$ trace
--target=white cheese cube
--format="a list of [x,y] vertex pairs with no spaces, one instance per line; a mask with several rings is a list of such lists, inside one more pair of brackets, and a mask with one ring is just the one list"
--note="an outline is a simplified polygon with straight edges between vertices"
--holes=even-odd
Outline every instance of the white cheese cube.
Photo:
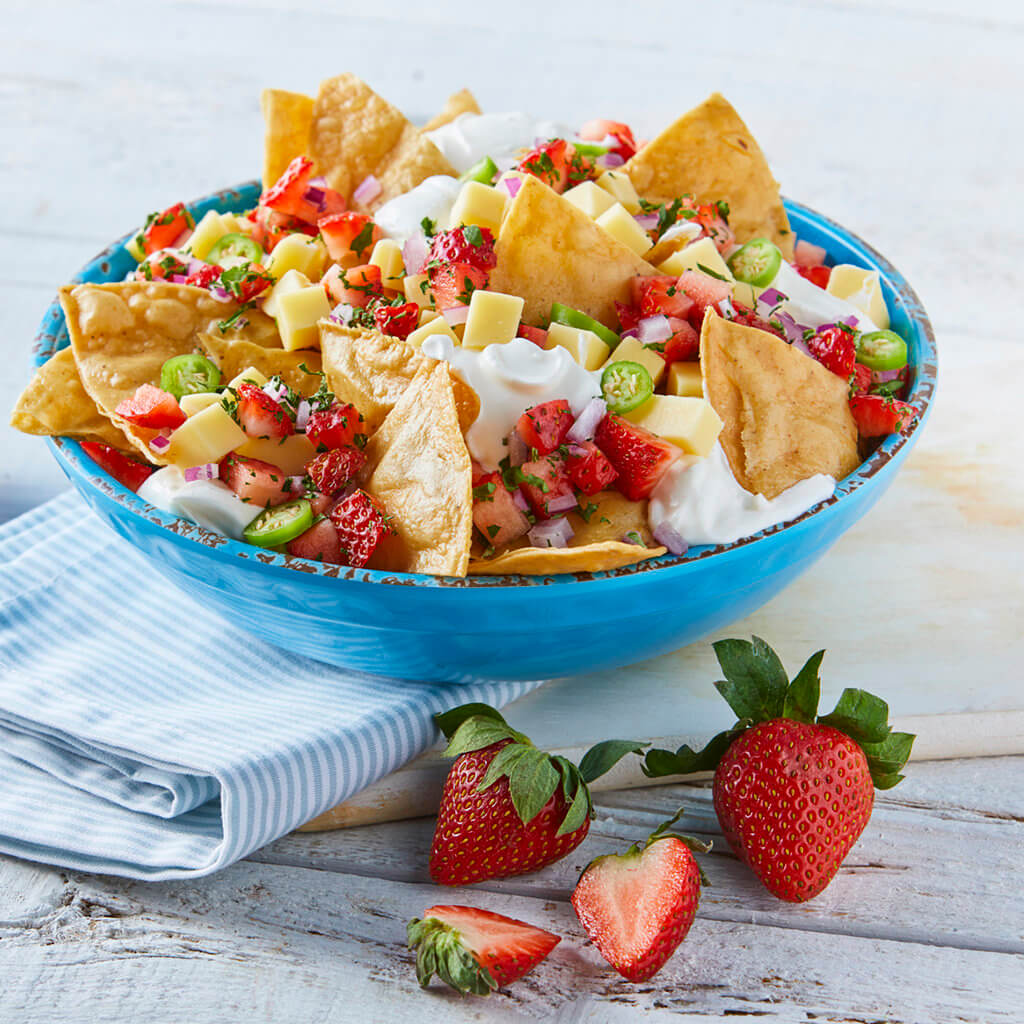
[[180,407],[188,418],[208,407],[221,401],[222,395],[216,392],[202,392],[184,395],[179,402]]
[[461,225],[474,225],[488,229],[497,237],[507,201],[507,193],[477,181],[470,181],[463,186],[451,211],[449,225],[452,229]]
[[678,361],[672,363],[668,370],[666,388],[667,394],[683,397],[704,398],[701,368],[699,362],[686,362]]
[[616,199],[607,191],[599,186],[593,181],[586,181],[562,193],[563,197],[592,218],[596,219],[615,205]]
[[381,239],[375,245],[370,258],[370,264],[381,268],[382,287],[401,292],[404,273],[404,266],[402,250],[396,241],[389,239]]
[[633,217],[621,203],[616,202],[607,210],[596,218],[596,223],[611,235],[628,247],[636,254],[641,256],[651,248],[650,236],[637,223]]
[[608,360],[611,347],[592,331],[552,322],[547,333],[546,348],[562,347],[569,352],[577,363],[587,370],[596,370]]
[[516,336],[524,305],[524,299],[518,296],[478,289],[471,294],[468,313],[461,344],[470,349],[481,349],[491,344],[506,343]]
[[297,269],[290,269],[280,277],[267,293],[262,302],[262,308],[265,313],[275,318],[279,316],[279,304],[281,297],[305,287],[309,287],[312,283],[305,273]]
[[656,388],[665,373],[666,363],[659,353],[644,346],[636,337],[627,337],[611,352],[601,369],[615,362],[624,361],[632,361],[644,366],[648,371]]
[[881,329],[889,329],[890,319],[882,290],[879,272],[851,265],[839,264],[832,268],[827,288],[827,292],[850,303],[863,312]]
[[617,202],[621,203],[630,214],[638,214],[641,210],[638,194],[630,178],[625,172],[608,170],[599,176],[596,181],[597,185],[609,193]]
[[169,462],[182,468],[217,462],[247,440],[247,436],[222,404],[217,403],[190,417],[170,435],[170,443],[165,453]]
[[205,260],[213,246],[221,237],[235,230],[227,223],[224,216],[212,210],[206,213],[196,226],[186,246],[195,258]]
[[667,395],[654,395],[651,399],[632,411],[625,414],[626,418],[676,445],[689,454],[707,456],[713,448],[723,425],[722,421],[709,402],[702,398]]
[[228,388],[236,388],[243,383],[251,383],[261,388],[269,380],[263,373],[253,366],[251,366],[238,373],[227,385]]
[[408,335],[406,341],[419,349],[423,342],[426,338],[436,335],[442,335],[449,338],[454,345],[459,345],[458,337],[442,316],[437,315],[423,323]]
[[331,313],[331,307],[323,287],[317,284],[295,290],[279,297],[277,323],[284,349],[290,351],[306,348],[314,348],[319,347],[318,321]]
[[266,262],[266,268],[278,281],[291,271],[298,271],[311,281],[320,281],[327,263],[327,252],[325,244],[319,237],[311,237],[301,233],[292,233],[283,238],[275,247]]

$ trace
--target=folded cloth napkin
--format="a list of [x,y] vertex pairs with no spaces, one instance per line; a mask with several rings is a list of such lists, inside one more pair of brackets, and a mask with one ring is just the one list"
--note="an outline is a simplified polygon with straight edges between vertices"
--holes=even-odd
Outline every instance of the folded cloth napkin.
[[382,678],[328,666],[284,652],[244,632],[166,582],[129,544],[119,538],[70,492],[0,528],[0,852],[72,868],[157,880],[205,875],[224,867],[349,797],[436,741],[432,713],[471,700],[502,706],[538,683],[439,685]]

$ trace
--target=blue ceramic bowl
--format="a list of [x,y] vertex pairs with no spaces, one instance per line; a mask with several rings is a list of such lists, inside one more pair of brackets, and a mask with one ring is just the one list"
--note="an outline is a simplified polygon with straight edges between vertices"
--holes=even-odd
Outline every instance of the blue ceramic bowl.
[[[921,414],[907,433],[888,437],[866,462],[839,484],[833,497],[797,519],[732,544],[691,548],[684,556],[667,555],[616,571],[565,575],[441,578],[330,566],[261,550],[207,531],[146,504],[98,468],[73,440],[51,439],[52,450],[63,470],[95,512],[148,558],[156,568],[204,604],[280,647],[323,661],[375,673],[426,680],[534,679],[620,666],[683,646],[723,627],[765,603],[825,553],[883,494],[921,431],[934,395],[937,366],[932,325],[911,287],[886,259],[847,230],[802,205],[786,203],[797,236],[824,247],[832,261],[853,263],[880,270],[894,328],[908,341],[912,371],[910,398]],[[121,280],[134,265],[120,239],[85,267],[75,280],[95,282]],[[62,313],[56,302],[49,308],[34,346],[37,364],[69,343]],[[238,211],[255,206],[259,188],[253,183],[209,196],[190,205],[198,216],[210,209]]]

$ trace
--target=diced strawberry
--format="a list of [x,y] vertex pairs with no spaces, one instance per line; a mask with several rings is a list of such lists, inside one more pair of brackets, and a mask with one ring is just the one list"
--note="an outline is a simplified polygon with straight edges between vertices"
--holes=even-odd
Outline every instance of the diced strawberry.
[[735,236],[722,213],[724,208],[727,212],[727,207],[719,204],[706,203],[696,206],[696,222],[700,224],[707,236],[711,238],[719,252],[723,253],[731,249],[735,244]]
[[873,381],[873,373],[869,368],[860,363],[856,363],[851,374],[850,381],[851,394],[856,395],[856,394],[867,393]]
[[826,266],[815,266],[807,267],[795,266],[794,269],[803,277],[823,290],[827,289],[830,280],[831,268]]
[[370,264],[345,269],[334,263],[323,277],[322,282],[331,300],[336,303],[346,303],[355,307],[367,307],[373,299],[383,294],[382,277],[380,267]]
[[682,319],[689,317],[694,306],[694,301],[680,286],[679,280],[674,276],[639,276],[634,279],[639,295],[640,314],[642,318],[661,314]]
[[374,321],[377,328],[381,333],[405,340],[418,325],[419,306],[411,302],[396,304],[380,304],[374,310]]
[[667,364],[678,361],[693,361],[699,359],[700,341],[698,333],[688,321],[670,317],[669,322],[673,332],[671,336],[664,344],[664,348],[660,353]]
[[219,278],[223,272],[222,268],[215,264],[204,264],[203,266],[188,276],[185,282],[186,284],[202,288],[207,288]]
[[325,516],[334,503],[335,499],[333,495],[312,491],[314,492],[307,492],[304,496],[310,503],[314,516]]
[[618,415],[609,413],[599,424],[594,439],[619,474],[614,486],[630,500],[638,501],[647,499],[668,468],[683,454],[678,447]]
[[470,226],[463,226],[439,232],[432,238],[428,261],[438,264],[467,264],[481,270],[487,271],[496,266],[497,260],[494,250],[494,235],[489,229]]
[[134,492],[154,472],[154,468],[130,458],[111,446],[100,443],[82,441],[81,448],[97,465],[125,487]]
[[494,472],[473,478],[473,522],[490,546],[500,547],[526,534],[530,528],[529,520],[524,513],[515,503],[512,494],[506,489],[500,472]]
[[541,328],[520,324],[518,329],[517,336],[529,340],[540,348],[546,348],[547,344],[547,331]]
[[537,178],[559,193],[592,177],[595,169],[594,163],[577,152],[574,146],[563,139],[552,139],[538,146],[523,157],[516,169]]
[[761,317],[752,310],[738,303],[734,303],[735,313],[732,317],[733,321],[742,325],[756,328],[774,334],[786,341],[785,331],[780,327]]
[[345,446],[320,453],[307,464],[306,470],[319,492],[325,495],[334,495],[345,488],[365,464],[366,458],[363,450],[352,446]]
[[236,394],[235,418],[245,433],[252,438],[284,438],[294,433],[294,423],[283,406],[254,384],[240,383],[235,390]]
[[316,522],[302,534],[287,544],[287,550],[290,555],[331,564],[342,564],[342,549],[338,531],[330,519],[324,518]]
[[362,490],[357,490],[331,509],[330,518],[337,530],[342,550],[342,564],[360,568],[367,564],[377,547],[386,537],[395,533],[391,523],[391,518],[377,500]]
[[527,446],[535,450],[541,455],[547,455],[556,449],[564,440],[574,421],[568,401],[564,399],[558,399],[539,404],[528,409],[520,417],[517,424],[518,432]]
[[315,225],[319,219],[345,210],[346,206],[343,196],[324,185],[311,185],[313,163],[308,157],[298,156],[290,163],[278,181],[259,198],[261,206]]
[[316,449],[329,450],[350,447],[358,447],[357,439],[366,440],[364,419],[356,407],[348,403],[340,403],[336,402],[327,409],[313,411],[308,420],[306,430],[307,437]]
[[680,275],[678,282],[683,291],[692,299],[695,305],[688,318],[693,326],[699,331],[703,323],[705,313],[708,308],[713,307],[719,312],[718,304],[731,297],[732,287],[729,282],[719,280],[699,271],[687,270]]
[[115,414],[133,425],[149,429],[176,428],[185,422],[186,417],[174,396],[159,388],[149,384],[142,384],[136,390],[133,396],[120,402],[115,409]]
[[853,371],[856,361],[856,352],[853,333],[840,327],[831,327],[819,331],[806,340],[806,344],[815,359],[835,374],[847,379]]
[[194,220],[184,204],[179,202],[160,213],[151,215],[137,239],[144,253],[149,255],[161,249],[172,247],[181,235],[194,227]]
[[566,460],[566,468],[573,485],[587,495],[591,495],[606,488],[617,478],[618,472],[600,449],[591,440],[578,445],[572,445]]
[[545,519],[562,513],[576,506],[574,489],[567,472],[564,457],[552,454],[535,461],[525,463],[519,467],[522,479],[520,490],[536,516]]
[[275,278],[258,263],[247,262],[243,264],[223,270],[217,282],[236,301],[243,304],[251,301],[273,286]]
[[247,458],[231,453],[221,463],[221,478],[242,501],[251,504],[256,508],[272,507],[296,498],[290,479],[279,467],[261,460]]
[[603,119],[595,119],[585,123],[579,131],[579,138],[586,141],[603,142],[610,137],[614,142],[608,152],[621,156],[623,160],[627,161],[638,151],[638,146],[630,127],[624,123]]
[[801,239],[796,242],[794,250],[794,262],[797,268],[807,268],[823,266],[827,255],[826,250],[822,247]]
[[137,267],[132,276],[134,280],[143,281],[168,280],[175,277],[187,275],[187,265],[176,250],[170,250],[160,249],[151,254]]
[[856,395],[850,399],[850,408],[861,435],[865,437],[884,436],[901,430],[908,425],[917,412],[915,407],[907,403],[878,395]]
[[488,277],[487,271],[468,264],[457,263],[429,268],[428,275],[435,305],[440,310],[450,309],[462,305],[468,305],[473,291],[486,288]]
[[631,330],[635,328],[642,317],[639,308],[638,304],[628,305],[621,303],[616,300],[614,304],[622,332],[623,331]]
[[258,206],[253,214],[253,224],[252,237],[267,253],[272,252],[278,243],[290,234],[298,232],[308,235],[317,235],[316,226],[267,207]]
[[366,261],[372,252],[374,246],[383,236],[381,230],[368,215],[352,212],[342,212],[320,219],[316,224],[326,244],[330,258],[338,262]]

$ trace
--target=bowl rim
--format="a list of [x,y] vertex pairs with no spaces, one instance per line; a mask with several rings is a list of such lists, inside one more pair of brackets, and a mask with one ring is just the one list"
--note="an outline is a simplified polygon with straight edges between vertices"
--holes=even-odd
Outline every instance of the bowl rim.
[[[917,340],[918,358],[908,399],[920,412],[908,430],[890,436],[848,476],[838,482],[832,495],[795,518],[727,544],[693,546],[683,555],[666,554],[614,570],[526,575],[518,574],[448,577],[329,565],[262,549],[225,537],[148,504],[105,472],[83,452],[78,441],[56,436],[46,439],[55,458],[76,484],[83,479],[130,514],[188,543],[260,564],[261,569],[272,566],[317,576],[375,584],[447,588],[516,587],[602,581],[656,572],[658,580],[686,572],[712,557],[720,560],[791,530],[800,530],[810,519],[826,515],[865,484],[894,472],[906,449],[914,443],[932,408],[937,380],[937,353],[934,329],[920,299],[907,280],[884,255],[853,232],[810,207],[783,197],[787,212],[811,221],[818,232],[854,251],[872,269],[876,269],[906,313]],[[59,300],[55,298],[45,313],[31,348],[35,367],[67,344],[66,324]],[[186,203],[189,208],[215,209],[224,204],[238,205],[258,193],[259,183],[251,180]],[[110,261],[136,232],[131,232],[112,242],[74,275],[72,284],[110,275]]]

